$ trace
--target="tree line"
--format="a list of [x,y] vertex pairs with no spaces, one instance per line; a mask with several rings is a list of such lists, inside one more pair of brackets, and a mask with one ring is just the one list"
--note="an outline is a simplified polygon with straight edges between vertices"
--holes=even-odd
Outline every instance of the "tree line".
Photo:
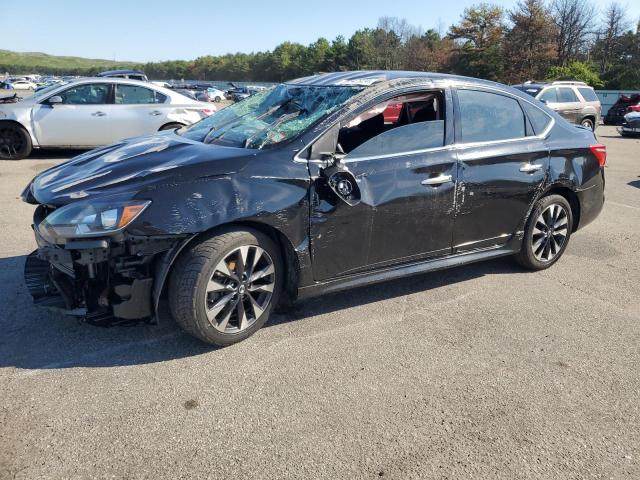
[[[465,9],[459,21],[445,31],[433,29],[425,30],[396,17],[382,17],[374,28],[364,28],[357,31],[348,39],[340,35],[331,41],[321,38],[306,46],[295,42],[284,42],[270,51],[247,53],[232,53],[219,56],[203,56],[191,61],[182,60],[155,62],[138,65],[152,79],[166,79],[260,81],[281,81],[322,72],[368,69],[394,69],[441,72],[473,76],[511,84],[531,80],[580,79],[597,88],[622,89],[640,89],[640,23],[634,25],[623,6],[615,1],[603,9],[598,10],[592,0],[520,0],[511,10],[489,3],[479,3]],[[96,73],[91,71],[68,71],[67,74]]]

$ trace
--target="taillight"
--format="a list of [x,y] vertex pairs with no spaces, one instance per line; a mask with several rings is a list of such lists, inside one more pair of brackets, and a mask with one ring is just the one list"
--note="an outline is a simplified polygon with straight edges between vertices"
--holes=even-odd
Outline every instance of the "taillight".
[[606,148],[606,146],[601,144],[597,144],[595,145],[591,145],[590,148],[591,151],[597,159],[601,168],[605,167],[607,157]]
[[214,110],[208,109],[203,109],[199,110],[205,115],[208,116],[214,113]]

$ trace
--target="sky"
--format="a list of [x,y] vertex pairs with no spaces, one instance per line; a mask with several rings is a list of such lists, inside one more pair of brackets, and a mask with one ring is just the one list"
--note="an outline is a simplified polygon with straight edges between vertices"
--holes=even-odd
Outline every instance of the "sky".
[[[171,0],[111,0],[100,2],[89,0],[30,0],[28,10],[22,1],[5,1],[0,9],[0,48],[8,50],[142,62],[178,59],[193,59],[204,55],[271,50],[280,43],[287,40],[307,45],[321,36],[331,40],[340,34],[348,38],[357,30],[366,27],[375,27],[380,16],[393,16],[407,19],[411,24],[446,32],[449,26],[458,21],[464,9],[481,0],[268,0],[246,0],[221,2],[202,0],[195,2]],[[634,24],[640,17],[640,0],[621,0]],[[517,0],[484,0],[511,9]],[[611,0],[592,0],[601,11]]]

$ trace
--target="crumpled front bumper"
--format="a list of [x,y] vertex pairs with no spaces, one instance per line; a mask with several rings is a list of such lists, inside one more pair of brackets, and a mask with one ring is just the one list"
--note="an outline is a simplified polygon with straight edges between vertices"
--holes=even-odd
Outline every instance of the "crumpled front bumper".
[[37,227],[41,217],[35,213],[33,228],[38,248],[27,257],[24,270],[25,282],[36,305],[58,309],[66,314],[76,316],[96,324],[113,318],[126,320],[155,319],[155,308],[162,284],[154,285],[155,277],[166,279],[166,271],[158,277],[157,273],[165,264],[165,258],[174,252],[174,247],[183,240],[182,236],[166,237],[144,237],[124,236],[116,239],[107,237],[78,240],[68,240],[65,245],[53,245],[41,236]]

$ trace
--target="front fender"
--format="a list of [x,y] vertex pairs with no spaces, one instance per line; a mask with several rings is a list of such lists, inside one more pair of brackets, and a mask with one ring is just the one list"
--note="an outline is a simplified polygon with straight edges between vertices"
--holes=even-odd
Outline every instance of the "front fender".
[[151,199],[152,203],[128,230],[134,235],[144,236],[198,234],[228,223],[253,221],[272,226],[288,237],[292,245],[299,245],[307,235],[308,228],[310,179],[306,165],[290,161],[291,157],[275,153],[256,158],[236,173],[208,175],[188,180],[172,182],[170,176],[160,184],[153,184],[138,193],[139,198]]

